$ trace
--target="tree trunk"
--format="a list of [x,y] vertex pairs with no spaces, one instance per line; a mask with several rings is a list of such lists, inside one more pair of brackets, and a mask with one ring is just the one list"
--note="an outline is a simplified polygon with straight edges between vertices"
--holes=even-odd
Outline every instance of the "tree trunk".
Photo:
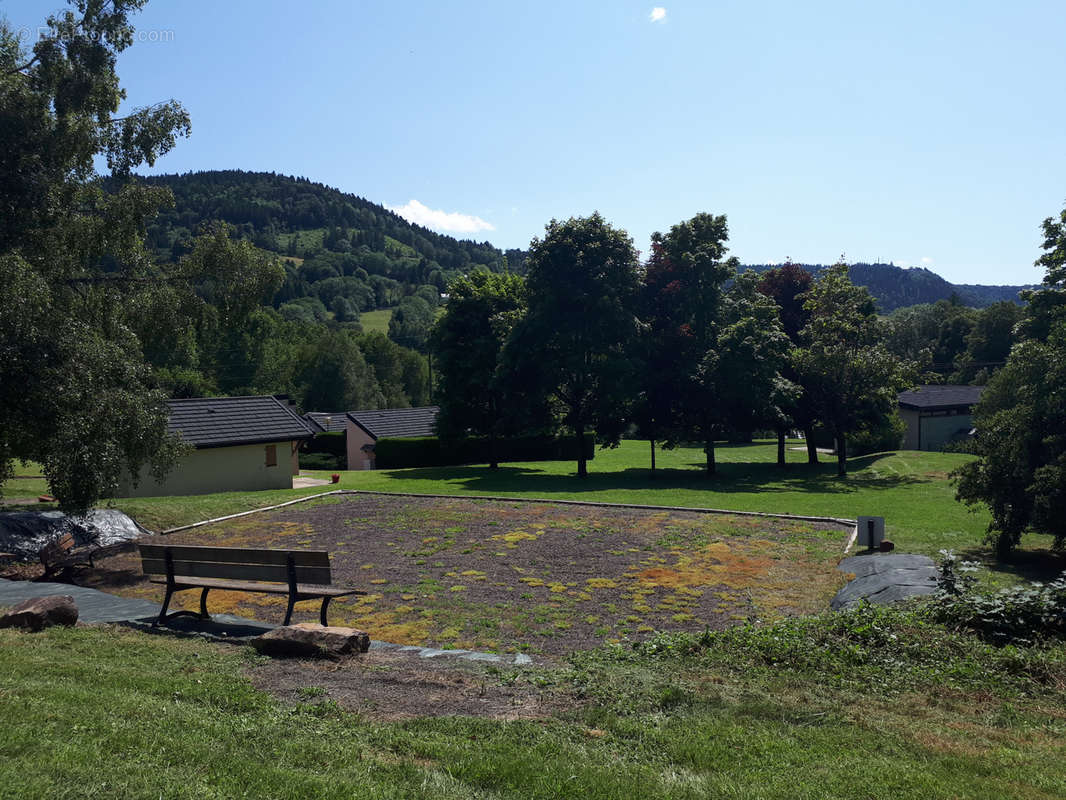
[[841,434],[836,437],[837,466],[838,470],[838,477],[844,477],[847,473],[846,459],[847,459],[846,439],[845,435]]
[[577,439],[578,451],[578,477],[583,478],[587,477],[587,468],[586,457],[584,451],[584,428],[582,424],[578,423],[575,427],[575,431]]
[[815,465],[819,464],[817,449],[813,434],[813,426],[804,427],[804,433],[807,450],[808,460],[808,464]]
[[650,441],[651,470],[654,475],[656,468],[655,441],[653,437]]
[[497,442],[495,426],[491,426],[489,432],[489,466],[491,470],[497,470],[499,466],[497,452]]
[[706,462],[706,471],[707,475],[712,476],[716,474],[715,448],[713,438],[708,438],[705,444]]
[[784,430],[778,430],[777,435],[777,465],[782,468],[786,466],[786,434]]

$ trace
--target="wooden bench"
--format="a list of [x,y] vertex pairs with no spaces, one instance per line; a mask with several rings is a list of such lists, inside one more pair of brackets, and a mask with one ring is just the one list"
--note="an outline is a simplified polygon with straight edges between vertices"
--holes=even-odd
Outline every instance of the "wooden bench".
[[[295,551],[208,546],[138,544],[145,575],[165,576],[150,579],[152,583],[166,584],[166,595],[156,625],[176,616],[187,614],[209,619],[206,602],[210,589],[288,595],[288,605],[283,625],[289,625],[295,602],[321,598],[320,622],[327,627],[327,609],[332,598],[366,593],[352,588],[331,586],[331,572],[328,551]],[[172,594],[189,589],[201,589],[200,612],[182,611],[166,614]]]

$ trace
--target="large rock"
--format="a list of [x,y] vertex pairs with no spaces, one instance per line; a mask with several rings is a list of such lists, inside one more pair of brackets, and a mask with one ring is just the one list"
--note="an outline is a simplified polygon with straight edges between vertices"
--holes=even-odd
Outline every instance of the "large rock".
[[336,657],[357,653],[363,653],[368,650],[370,641],[367,633],[352,628],[331,626],[325,627],[315,623],[299,623],[295,625],[278,627],[252,640],[251,644],[261,653],[271,656],[320,657]]
[[76,624],[78,619],[78,610],[73,597],[66,595],[52,595],[43,597],[28,599],[19,603],[7,613],[0,616],[0,628],[14,627],[21,628],[36,632],[48,627],[57,625],[72,626]]

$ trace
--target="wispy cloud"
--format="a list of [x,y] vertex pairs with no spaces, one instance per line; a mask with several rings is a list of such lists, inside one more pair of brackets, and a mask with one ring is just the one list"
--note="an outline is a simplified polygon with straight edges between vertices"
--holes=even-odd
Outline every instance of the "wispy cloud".
[[935,261],[930,257],[926,256],[921,258],[921,263],[924,264],[931,264]]
[[477,216],[428,208],[427,206],[415,199],[411,199],[405,206],[386,206],[392,211],[412,223],[436,230],[459,233],[474,233],[486,230],[496,230],[494,225]]
[[667,10],[663,7],[654,7],[650,13],[649,18],[651,22],[656,23],[665,21],[667,14]]

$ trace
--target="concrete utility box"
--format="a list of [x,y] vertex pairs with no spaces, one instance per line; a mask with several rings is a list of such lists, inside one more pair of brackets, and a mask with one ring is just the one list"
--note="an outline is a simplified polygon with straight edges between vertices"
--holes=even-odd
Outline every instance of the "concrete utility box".
[[871,549],[878,549],[884,538],[885,526],[885,522],[883,517],[868,516],[859,516],[857,522],[857,545]]

